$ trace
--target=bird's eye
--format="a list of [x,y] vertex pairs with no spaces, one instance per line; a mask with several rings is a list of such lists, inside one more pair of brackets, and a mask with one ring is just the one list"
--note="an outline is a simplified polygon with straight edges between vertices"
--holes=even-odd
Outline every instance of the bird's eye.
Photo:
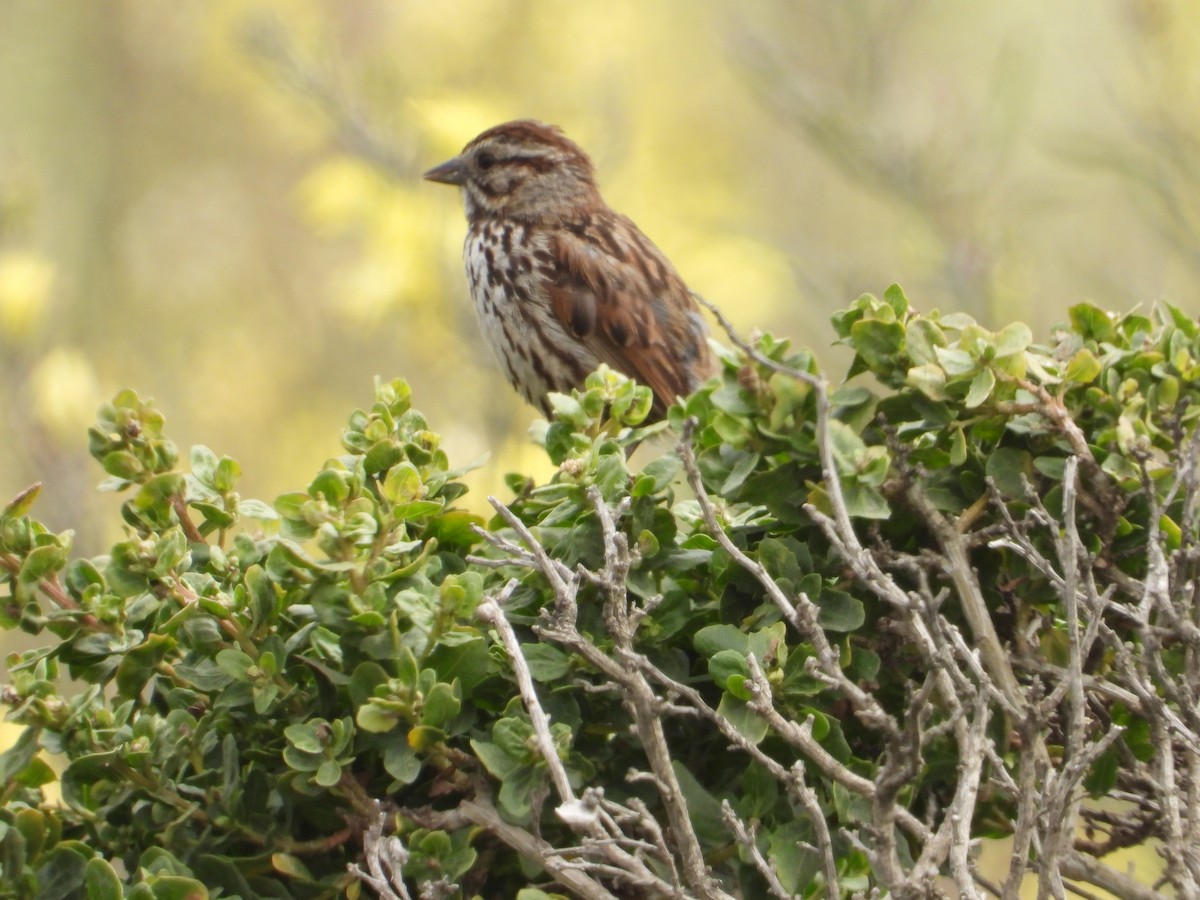
[[477,156],[477,163],[480,169],[485,170],[489,169],[498,161],[492,152],[484,151]]

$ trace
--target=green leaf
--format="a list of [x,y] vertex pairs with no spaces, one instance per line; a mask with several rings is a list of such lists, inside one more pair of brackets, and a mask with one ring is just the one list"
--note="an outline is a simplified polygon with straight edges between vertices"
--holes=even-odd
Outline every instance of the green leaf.
[[850,330],[851,344],[866,364],[874,371],[889,371],[903,358],[902,349],[904,338],[904,328],[899,322],[874,319],[865,319],[854,324]]
[[421,724],[441,729],[457,716],[461,708],[461,702],[452,686],[447,683],[441,682],[436,684],[426,693],[422,709]]
[[769,855],[772,865],[784,888],[791,894],[798,894],[811,886],[821,870],[821,858],[813,848],[814,843],[812,827],[793,820],[768,831],[766,836]]
[[[782,622],[777,622],[767,627],[758,630],[748,635],[748,652],[754,655],[765,670],[786,653],[787,626]],[[811,587],[815,592],[820,590],[820,577],[815,575],[811,578],[802,579],[801,586],[806,589]]]
[[307,493],[299,492],[291,492],[279,496],[276,500],[274,506],[279,515],[286,519],[302,519],[304,507],[312,500]]
[[757,744],[765,738],[769,730],[766,720],[756,713],[752,712],[746,702],[729,691],[725,691],[718,705],[717,713],[729,721],[737,731],[753,743]]
[[843,474],[852,474],[856,472],[860,460],[867,450],[867,446],[859,435],[846,424],[837,420],[831,420],[828,424],[830,437],[839,471]]
[[[53,822],[41,809],[19,809],[14,815],[12,824],[19,836],[24,840],[26,858],[35,859],[39,857],[46,846],[53,842],[52,828]],[[9,823],[4,823],[6,830]]]
[[1116,785],[1118,776],[1122,768],[1119,748],[1115,745],[1108,748],[1091,766],[1084,780],[1084,787],[1093,799],[1099,799],[1105,797]]
[[205,446],[201,445],[195,445],[190,449],[189,460],[192,472],[201,483],[209,487],[215,487],[214,480],[219,460],[215,453]]
[[185,481],[181,474],[174,472],[167,472],[155,475],[144,483],[134,499],[135,505],[140,509],[150,509],[157,506],[168,503],[171,499],[184,493]]
[[101,463],[105,471],[117,478],[132,482],[136,480],[145,473],[145,468],[139,458],[128,450],[114,450],[103,457]]
[[831,790],[837,815],[841,823],[846,824],[871,821],[871,801],[862,795],[851,792],[838,782],[832,782]]
[[383,764],[385,769],[394,779],[402,784],[411,784],[418,776],[422,767],[421,761],[414,750],[406,742],[396,741],[391,741],[384,752]]
[[[458,631],[443,635],[442,642],[432,650],[427,659],[429,666],[435,670],[443,680],[458,681],[464,696],[468,696],[474,687],[488,677],[490,660],[485,639],[469,631]],[[449,641],[454,635],[454,643]]]
[[501,810],[509,816],[520,822],[525,822],[530,818],[535,792],[542,793],[545,776],[541,771],[530,766],[524,766],[511,773],[502,783],[498,795]]
[[974,373],[978,367],[978,360],[964,349],[935,347],[935,354],[941,367],[949,379]]
[[364,469],[369,474],[374,475],[387,470],[404,459],[404,450],[389,438],[377,442],[369,448],[364,456]]
[[1069,311],[1070,320],[1073,327],[1084,339],[1102,342],[1111,342],[1116,336],[1111,317],[1108,313],[1093,305],[1085,303],[1070,306]]
[[248,679],[248,671],[255,666],[253,659],[242,650],[227,648],[220,651],[215,658],[218,667],[229,676],[235,680],[244,681]]
[[709,673],[716,685],[722,688],[726,688],[728,679],[732,676],[749,677],[751,673],[748,662],[744,654],[734,650],[720,650],[709,659]]
[[390,709],[376,703],[368,702],[359,707],[355,716],[355,722],[362,730],[371,733],[386,733],[392,730],[399,724],[401,715],[398,710]]
[[937,359],[935,348],[948,346],[944,332],[934,321],[921,317],[912,319],[906,326],[905,340],[910,360],[919,368],[928,365],[936,365]]
[[446,734],[442,729],[426,725],[417,725],[409,730],[406,739],[409,746],[418,753],[430,751],[446,739]]
[[118,664],[116,672],[117,688],[124,697],[137,697],[155,673],[164,656],[176,647],[176,641],[169,636],[152,633],[139,645],[128,650]]
[[947,381],[945,370],[939,365],[932,363],[927,363],[909,369],[906,375],[906,383],[920,391],[932,400],[941,401],[947,399],[946,385]]
[[521,648],[531,674],[534,679],[541,682],[552,682],[559,681],[567,675],[570,670],[570,656],[551,644],[537,643],[539,644],[523,644]]
[[710,847],[724,846],[729,840],[728,832],[723,825],[720,802],[696,778],[687,767],[677,760],[672,760],[671,764],[685,801],[691,823],[703,846]]
[[386,671],[379,663],[372,661],[365,661],[356,667],[351,678],[348,688],[350,699],[356,708],[369,701],[378,686],[387,683],[389,677]]
[[174,669],[175,675],[182,684],[189,685],[201,691],[210,692],[218,691],[230,684],[235,678],[225,671],[212,659],[204,659],[194,665],[183,662],[176,663]]
[[983,368],[972,379],[968,393],[964,401],[964,406],[968,409],[975,409],[984,403],[990,395],[996,383],[995,376],[991,369]]
[[291,725],[284,729],[284,736],[291,744],[301,751],[311,753],[321,753],[324,749],[324,744],[320,738],[317,725],[306,722]]
[[209,892],[201,882],[193,878],[178,876],[164,876],[155,878],[147,883],[150,889],[150,896],[157,900],[207,900]]
[[880,656],[874,651],[866,647],[850,645],[847,650],[848,660],[844,655],[843,664],[848,676],[854,679],[862,681],[874,681],[878,675],[882,661]]
[[749,648],[748,636],[739,629],[731,625],[718,624],[705,627],[696,632],[693,638],[693,645],[698,652],[705,656],[710,657],[723,650],[731,650],[738,651],[744,657]]
[[1180,394],[1180,380],[1173,376],[1165,376],[1156,386],[1155,402],[1160,409],[1171,409],[1178,403]]
[[497,745],[514,759],[522,759],[533,756],[536,752],[534,748],[535,740],[532,726],[526,719],[509,716],[498,720],[493,727],[492,733]]
[[28,553],[22,563],[20,571],[20,579],[27,584],[33,584],[58,571],[66,565],[67,552],[65,548],[54,545],[47,544],[36,548]]
[[265,716],[280,693],[279,687],[275,683],[269,682],[255,685],[253,689],[253,703],[255,712],[261,716]]
[[39,757],[34,757],[13,779],[14,783],[23,787],[36,788],[58,781],[58,774],[49,764]]
[[235,516],[226,510],[214,504],[198,501],[191,501],[188,506],[201,514],[204,518],[206,525],[213,529],[223,529],[231,527],[236,521]]
[[348,498],[350,491],[349,477],[346,472],[332,468],[326,468],[310,483],[309,494],[311,498],[322,498],[331,505],[339,506]]
[[407,503],[420,499],[424,489],[420,476],[415,466],[409,462],[403,462],[390,468],[384,480],[382,487],[382,492],[385,498],[395,504]]
[[999,357],[1004,357],[1023,352],[1033,341],[1033,335],[1028,325],[1018,321],[1010,324],[1004,328],[994,337],[994,356]]
[[394,661],[397,681],[407,688],[413,689],[417,688],[418,665],[415,657],[410,647],[403,646]]
[[898,320],[903,320],[909,309],[909,302],[901,285],[897,283],[893,283],[888,286],[884,293],[883,299],[890,306]]
[[1012,498],[1025,498],[1025,490],[1022,478],[1032,478],[1034,472],[1031,454],[1021,449],[1001,447],[996,449],[988,458],[986,464],[986,474],[996,482],[997,487],[1004,496]]
[[288,877],[310,883],[314,880],[308,869],[300,859],[294,855],[281,852],[271,854],[271,863],[274,870]]
[[961,466],[966,462],[967,456],[967,441],[965,432],[962,427],[952,429],[951,444],[949,460],[951,465],[956,466]]
[[892,511],[883,495],[875,488],[857,484],[848,484],[843,487],[844,498],[849,515],[856,518],[877,519],[887,519],[891,517]]
[[93,853],[75,841],[60,843],[43,856],[36,873],[39,900],[66,900],[77,895],[83,886],[87,864]]
[[425,518],[440,512],[445,504],[439,500],[419,500],[406,503],[397,504],[393,510],[395,517],[402,521],[410,521]]
[[41,490],[41,483],[35,483],[18,493],[0,512],[0,518],[19,518],[25,515],[33,504]]
[[817,604],[819,608],[818,617],[818,624],[827,631],[842,632],[854,631],[861,627],[865,620],[865,609],[862,601],[842,591],[827,589],[822,591]]
[[315,782],[323,787],[332,787],[338,783],[341,777],[341,766],[336,760],[330,759],[326,759],[319,766],[314,777]]
[[679,474],[683,464],[675,454],[667,454],[653,460],[642,469],[640,475],[651,479],[654,491],[662,490],[671,484]]
[[521,767],[521,763],[495,744],[483,741],[471,740],[470,744],[476,756],[492,776],[502,781],[507,778]]
[[265,521],[274,521],[280,518],[276,510],[266,503],[256,499],[247,499],[238,501],[237,508],[238,516]]
[[120,880],[115,871],[107,861],[102,858],[97,857],[88,860],[84,870],[84,890],[87,900],[120,900],[125,896]]
[[1085,384],[1090,383],[1098,377],[1102,370],[1101,363],[1089,349],[1081,347],[1072,357],[1067,366],[1063,376],[1066,381]]
[[744,818],[761,820],[766,818],[774,808],[780,795],[780,787],[775,778],[764,765],[752,760],[741,776],[740,790],[733,808]]

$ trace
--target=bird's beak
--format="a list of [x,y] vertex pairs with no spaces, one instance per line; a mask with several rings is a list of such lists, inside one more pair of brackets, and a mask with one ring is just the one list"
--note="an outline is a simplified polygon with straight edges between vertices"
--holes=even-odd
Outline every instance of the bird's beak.
[[466,165],[460,156],[451,159],[425,172],[423,179],[443,184],[459,186],[463,185],[466,179]]

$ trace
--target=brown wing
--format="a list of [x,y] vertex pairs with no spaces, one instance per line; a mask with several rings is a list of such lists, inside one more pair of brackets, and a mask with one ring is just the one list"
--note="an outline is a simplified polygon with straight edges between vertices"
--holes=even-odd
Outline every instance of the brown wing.
[[656,413],[661,415],[670,401],[693,390],[711,373],[713,365],[705,337],[705,326],[689,290],[664,255],[627,218],[608,211],[577,225],[553,231],[549,292],[552,309],[558,320],[598,358],[653,389]]

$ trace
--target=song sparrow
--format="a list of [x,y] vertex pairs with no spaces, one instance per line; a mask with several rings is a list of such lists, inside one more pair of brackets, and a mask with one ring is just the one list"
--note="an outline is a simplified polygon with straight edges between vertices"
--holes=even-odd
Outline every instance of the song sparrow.
[[611,210],[599,194],[590,158],[556,127],[525,119],[494,126],[471,141],[459,155],[423,174],[427,180],[461,187],[469,226],[463,252],[470,289],[483,332],[514,387],[531,403],[548,412],[547,394],[582,386],[586,376],[603,362],[650,387],[655,395],[651,418],[661,418],[674,398],[689,393],[711,374],[714,365],[706,340],[706,328],[688,288],[664,255],[628,218]]

